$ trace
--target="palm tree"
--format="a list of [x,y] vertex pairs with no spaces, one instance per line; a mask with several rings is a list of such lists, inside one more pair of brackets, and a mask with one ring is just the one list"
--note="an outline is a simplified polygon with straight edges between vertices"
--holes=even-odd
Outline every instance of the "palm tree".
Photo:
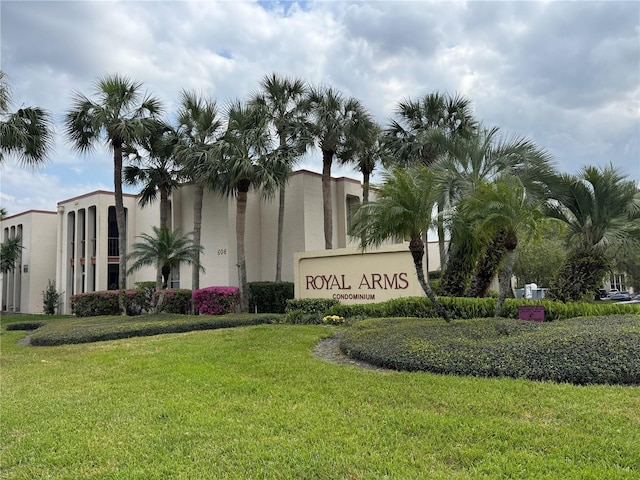
[[143,208],[159,199],[160,205],[160,228],[168,228],[169,206],[169,198],[172,192],[180,186],[181,173],[180,168],[173,159],[173,152],[177,141],[175,132],[167,125],[162,122],[158,122],[154,130],[150,135],[139,142],[141,147],[146,153],[141,154],[138,150],[128,156],[134,164],[124,167],[124,182],[128,185],[135,185],[142,184],[142,189],[139,194],[138,204]]
[[468,218],[473,218],[478,227],[477,232],[489,239],[501,238],[502,246],[506,252],[506,257],[498,276],[499,280],[499,296],[496,306],[495,317],[501,316],[504,301],[507,296],[513,296],[511,282],[515,252],[520,237],[524,235],[531,235],[536,229],[538,223],[542,217],[540,210],[541,201],[535,200],[527,192],[519,178],[508,173],[496,179],[493,183],[484,183],[478,187],[474,195],[462,201],[460,207],[468,212]]
[[22,244],[22,240],[20,236],[17,236],[6,240],[0,245],[0,272],[5,273],[13,271],[20,257],[23,248]]
[[[388,152],[387,159],[390,164],[403,166],[419,164],[430,167],[442,152],[442,148],[433,142],[431,135],[435,132],[447,139],[470,136],[476,131],[477,123],[473,115],[470,100],[460,95],[451,95],[437,91],[415,100],[408,99],[398,102],[395,114],[397,119],[392,121],[385,131],[385,147]],[[440,264],[442,270],[446,263],[445,232],[441,217],[444,207],[442,200],[438,200],[437,205],[439,215],[437,224],[439,243]]]
[[[280,151],[281,159],[288,167],[289,175],[298,159],[312,142],[307,121],[308,104],[307,100],[308,88],[304,81],[294,78],[279,77],[276,73],[264,77],[260,85],[260,92],[254,95],[253,102],[264,107],[267,116],[274,129],[279,142],[277,147]],[[284,183],[279,190],[279,201],[275,282],[281,282],[283,243],[284,237],[285,185]]]
[[218,164],[212,164],[209,174],[210,187],[226,195],[236,196],[236,224],[237,258],[241,308],[243,312],[248,312],[248,287],[245,252],[245,223],[248,192],[252,188],[262,192],[263,196],[268,197],[285,182],[288,173],[287,164],[279,161],[279,156],[273,153],[272,137],[269,131],[269,123],[263,109],[252,103],[244,104],[237,100],[232,102],[228,110],[228,125],[226,133],[220,143],[220,160]]
[[612,166],[603,168],[585,167],[579,175],[561,175],[553,188],[552,200],[546,205],[545,214],[568,225],[567,243],[570,247],[570,253],[550,291],[550,295],[563,301],[576,301],[587,295],[591,295],[603,278],[609,263],[605,254],[607,246],[627,242],[636,242],[640,236],[640,190],[635,182],[628,180]]
[[128,149],[150,134],[155,124],[155,119],[161,110],[161,102],[155,98],[141,92],[142,84],[116,74],[99,78],[95,85],[95,101],[78,92],[74,92],[72,108],[66,113],[64,122],[66,135],[77,151],[84,152],[92,150],[98,142],[104,141],[113,154],[114,172],[115,207],[119,238],[119,302],[121,314],[126,315],[125,297],[126,281],[126,221],[122,190],[123,148]]
[[376,201],[363,204],[355,210],[350,235],[360,241],[361,248],[380,245],[390,238],[409,238],[409,247],[413,260],[418,280],[425,294],[434,305],[440,316],[449,321],[448,314],[440,303],[424,276],[423,261],[425,250],[423,235],[433,224],[433,210],[435,202],[433,173],[423,166],[414,166],[407,169],[394,168],[392,173],[383,173],[383,182],[377,191]]
[[21,108],[14,112],[9,111],[11,104],[11,96],[10,87],[6,80],[6,74],[0,70],[0,164],[2,164],[5,155],[15,155],[23,165],[36,166],[44,162],[53,142],[53,123],[51,115],[46,111],[37,107],[27,107]]
[[352,132],[347,140],[345,152],[340,160],[341,164],[350,164],[354,165],[356,169],[362,173],[363,179],[362,185],[363,193],[363,203],[369,202],[370,180],[371,175],[382,159],[382,132],[380,126],[374,121],[369,113],[363,109],[359,109],[353,119],[353,126],[358,131]]
[[134,243],[132,251],[127,258],[133,262],[129,267],[128,275],[145,266],[155,266],[162,271],[162,288],[166,290],[172,269],[178,268],[181,263],[193,264],[204,272],[204,268],[199,264],[199,254],[202,250],[202,246],[195,245],[191,237],[192,233],[183,236],[179,229],[171,231],[169,229],[153,226],[153,235],[144,233],[137,237],[142,241]]
[[341,93],[330,87],[312,88],[309,95],[310,109],[310,120],[312,132],[321,150],[323,159],[322,182],[324,233],[326,249],[332,249],[333,227],[331,193],[331,170],[334,157],[341,158],[346,152],[348,148],[348,141],[355,142],[358,136],[365,130],[360,123],[354,120],[364,117],[363,108],[359,101],[353,98],[345,99]]
[[[176,134],[171,127],[159,120],[150,135],[138,142],[146,154],[141,154],[137,149],[128,156],[134,164],[124,167],[124,182],[129,185],[136,185],[142,183],[142,189],[139,194],[138,203],[143,208],[159,199],[160,207],[160,228],[169,229],[168,220],[170,207],[169,198],[174,190],[180,186],[181,173],[180,168],[173,159],[173,152],[177,141]],[[161,289],[162,275],[160,269],[158,269],[156,280],[156,290]]]
[[[504,173],[518,176],[525,186],[528,194],[541,199],[548,199],[548,186],[555,176],[550,156],[545,150],[539,148],[531,140],[518,136],[502,136],[497,127],[489,128],[480,127],[474,135],[452,138],[438,131],[430,135],[431,141],[439,148],[441,153],[437,161],[432,165],[440,191],[440,202],[444,204],[450,216],[458,214],[454,207],[457,202],[474,195],[476,189],[485,182],[493,180]],[[452,231],[449,260],[440,285],[447,294],[457,296],[467,294],[473,296],[484,296],[506,252],[504,248],[504,232],[496,232],[495,238],[488,240],[488,244],[471,246],[474,241],[473,225],[465,221],[459,224],[462,229],[456,233]],[[457,256],[462,252],[476,256],[461,263]],[[477,269],[468,291],[469,283],[472,277],[473,268]],[[484,251],[477,268],[475,262]],[[465,270],[461,271],[454,266],[464,266]]]
[[[202,178],[202,171],[206,172],[211,164],[217,163],[218,159],[216,145],[224,132],[224,125],[218,114],[216,102],[208,98],[203,97],[192,91],[182,90],[180,98],[180,108],[178,114],[178,133],[179,141],[174,151],[174,157],[182,166],[184,175],[192,181],[195,187],[194,200],[194,221],[193,236],[194,244],[201,245],[201,233],[203,198],[206,179]],[[192,290],[199,289],[199,278],[200,270],[194,266],[192,270]]]

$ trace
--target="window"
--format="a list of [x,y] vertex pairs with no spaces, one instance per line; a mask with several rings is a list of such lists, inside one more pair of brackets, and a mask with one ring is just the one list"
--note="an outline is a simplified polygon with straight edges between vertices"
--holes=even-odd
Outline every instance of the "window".
[[347,230],[350,231],[352,226],[352,217],[356,207],[359,205],[360,201],[359,197],[351,195],[347,195],[346,199],[347,221]]

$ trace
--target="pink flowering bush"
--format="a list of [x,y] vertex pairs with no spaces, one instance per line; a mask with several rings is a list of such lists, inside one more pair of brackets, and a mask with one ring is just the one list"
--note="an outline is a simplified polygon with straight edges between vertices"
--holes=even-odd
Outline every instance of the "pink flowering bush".
[[193,291],[193,303],[195,313],[206,315],[221,315],[235,312],[239,303],[239,290],[235,287],[228,287],[212,286]]

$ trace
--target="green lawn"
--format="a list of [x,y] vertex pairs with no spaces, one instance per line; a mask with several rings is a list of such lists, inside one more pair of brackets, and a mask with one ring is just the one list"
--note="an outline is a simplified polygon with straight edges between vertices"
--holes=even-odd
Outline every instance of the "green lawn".
[[453,377],[420,373],[381,373],[322,362],[310,354],[316,341],[333,333],[332,326],[263,325],[54,347],[24,347],[17,344],[25,332],[2,330],[0,338],[0,477],[4,479],[83,478],[130,479],[465,479],[469,478],[632,479],[640,477],[640,387],[576,386],[515,380]]

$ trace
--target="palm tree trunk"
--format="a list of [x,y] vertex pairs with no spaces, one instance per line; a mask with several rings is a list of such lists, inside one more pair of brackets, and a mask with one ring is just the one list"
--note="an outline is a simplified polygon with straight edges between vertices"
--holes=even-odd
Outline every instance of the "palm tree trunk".
[[276,266],[276,271],[275,282],[281,282],[283,246],[284,234],[284,224],[285,202],[285,186],[281,185],[279,190],[279,205],[278,216],[277,239]]
[[331,151],[323,150],[323,160],[322,183],[323,204],[324,224],[325,249],[332,249],[332,209],[331,186],[331,171],[332,161],[334,153]]
[[245,225],[247,201],[247,195],[250,183],[242,180],[238,186],[237,203],[236,226],[237,254],[237,260],[240,294],[240,303],[241,311],[246,313],[249,310],[248,287],[245,252]]
[[504,303],[511,289],[511,281],[515,256],[515,249],[512,250],[507,250],[506,257],[504,265],[499,274],[499,280],[500,290],[496,306],[495,317],[501,317]]
[[[196,181],[195,186],[193,212],[194,210],[194,225],[193,242],[195,246],[200,246],[201,242],[201,229],[202,211],[204,188],[202,184]],[[198,262],[194,262],[192,269],[192,290],[196,290],[199,289],[199,282],[200,270],[197,265],[199,264],[200,258],[199,250],[196,254]]]
[[437,203],[437,211],[438,215],[437,220],[437,227],[438,239],[440,262],[440,268],[441,274],[445,270],[447,262],[447,255],[445,241],[445,237],[444,222],[442,218],[443,207],[441,203]]
[[122,182],[122,169],[123,163],[122,144],[113,140],[114,160],[114,181],[116,217],[118,229],[119,267],[119,289],[118,298],[120,313],[122,315],[126,315],[126,306],[125,302],[126,282],[127,278],[126,271],[126,255],[127,251],[126,244],[127,239],[125,210],[123,201]]
[[446,322],[450,322],[450,319],[446,311],[439,301],[428,283],[425,279],[423,268],[423,260],[425,248],[424,243],[421,239],[412,239],[409,246],[413,259],[418,280],[425,294],[434,305],[438,313]]
[[366,171],[363,171],[363,204],[368,203],[369,201],[369,193],[370,187],[369,189],[370,179],[370,172],[365,170]]
[[[168,216],[169,206],[168,193],[165,188],[160,188],[160,229],[168,229]],[[163,278],[162,267],[158,264],[156,274],[156,290],[160,290],[162,288],[166,288],[166,285],[163,286],[164,283]]]
[[506,232],[502,229],[490,241],[484,253],[480,258],[476,266],[475,272],[470,286],[466,293],[467,297],[485,297],[488,291],[492,281],[498,271],[507,251],[505,244],[506,238]]

